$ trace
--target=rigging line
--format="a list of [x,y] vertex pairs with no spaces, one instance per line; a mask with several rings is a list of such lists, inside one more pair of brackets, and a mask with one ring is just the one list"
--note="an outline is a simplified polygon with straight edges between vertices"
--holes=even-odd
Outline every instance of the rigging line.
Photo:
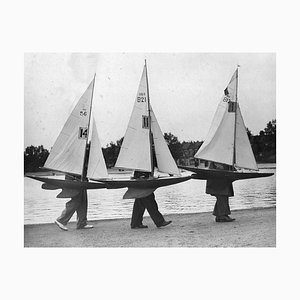
[[238,70],[239,66],[238,64],[236,71],[236,91],[235,98],[236,102],[235,107],[235,111],[234,128],[234,140],[233,157],[233,167],[235,166],[236,162],[236,132],[237,114],[238,98],[237,96],[238,92]]
[[151,174],[153,177],[154,171],[154,159],[153,159],[152,136],[151,118],[151,111],[150,102],[149,87],[148,80],[147,67],[146,60],[145,58],[145,63],[146,77],[147,95],[148,104],[148,108],[149,126],[149,135],[150,147],[150,151],[151,169]]
[[[92,91],[91,100],[89,115],[88,123],[87,134],[86,143],[84,153],[83,166],[82,170],[81,181],[83,181],[86,179],[86,175],[87,171],[86,165],[88,165],[87,158],[87,149],[89,136],[91,115],[92,107],[93,98],[95,82],[96,72],[94,75]],[[91,144],[91,143],[89,143],[89,150],[90,152]]]

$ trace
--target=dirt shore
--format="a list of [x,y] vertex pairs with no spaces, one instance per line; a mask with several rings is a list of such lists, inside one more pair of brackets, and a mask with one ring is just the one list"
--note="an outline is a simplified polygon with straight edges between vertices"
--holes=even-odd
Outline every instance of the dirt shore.
[[88,223],[95,225],[93,229],[85,230],[76,230],[76,224],[72,223],[68,224],[69,231],[62,231],[54,224],[24,225],[24,246],[27,247],[276,247],[276,208],[263,208],[259,209],[252,209],[232,211],[232,217],[236,218],[236,222],[226,223],[216,223],[211,213],[180,214],[166,215],[164,219],[174,221],[170,225],[157,229],[149,217],[144,217],[144,224],[150,227],[147,229],[130,229],[130,219],[120,219],[92,221]]

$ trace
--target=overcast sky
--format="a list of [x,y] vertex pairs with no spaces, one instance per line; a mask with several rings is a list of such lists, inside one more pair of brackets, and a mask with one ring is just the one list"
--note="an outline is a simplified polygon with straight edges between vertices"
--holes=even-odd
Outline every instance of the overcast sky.
[[207,133],[216,109],[224,90],[236,68],[237,64],[241,66],[239,73],[238,98],[246,126],[255,134],[264,129],[268,121],[276,118],[276,59],[275,54],[267,53],[262,54],[256,53],[107,53],[26,53],[25,58],[25,87],[24,146],[35,145],[44,145],[48,150],[53,144],[75,104],[87,87],[96,72],[96,79],[93,106],[93,111],[96,121],[102,146],[123,136],[125,132],[133,106],[143,68],[145,57],[147,60],[150,98],[153,109],[163,132],[171,132],[178,137],[180,141],[203,140]]

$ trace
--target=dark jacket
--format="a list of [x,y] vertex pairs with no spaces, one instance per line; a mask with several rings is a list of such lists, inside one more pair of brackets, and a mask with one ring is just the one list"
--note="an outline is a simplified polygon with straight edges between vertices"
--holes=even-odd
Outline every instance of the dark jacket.
[[234,196],[233,186],[231,181],[229,181],[222,179],[209,179],[207,180],[206,189],[206,193],[214,196],[215,195],[224,195],[229,197]]
[[[206,194],[217,195],[229,196],[228,197],[234,196],[233,186],[232,185],[232,181],[229,181],[225,179],[208,179],[207,182],[206,189]],[[209,169],[224,170],[232,170],[235,169],[231,166],[229,166],[224,164],[212,162],[210,162],[209,167]]]

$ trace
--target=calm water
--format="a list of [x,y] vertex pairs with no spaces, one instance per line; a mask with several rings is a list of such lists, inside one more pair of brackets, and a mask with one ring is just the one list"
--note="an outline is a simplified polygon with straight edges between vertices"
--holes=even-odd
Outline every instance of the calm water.
[[[160,211],[164,214],[174,214],[212,211],[215,203],[215,198],[209,195],[205,194],[206,181],[200,180],[189,180],[189,181],[167,187],[159,188],[155,193]],[[64,207],[65,203],[69,199],[57,199],[56,196],[60,190],[52,191],[41,189],[41,182],[24,177],[24,224],[52,223],[60,214]],[[245,180],[241,180],[233,183],[235,196],[230,199],[230,203],[231,209],[241,209],[259,207],[271,207],[276,205],[276,173],[275,164],[266,166],[268,169],[259,169],[263,172],[275,173],[272,177]],[[108,190],[103,189],[99,190],[88,190],[89,201],[88,220],[94,220],[103,219],[130,218],[134,199],[126,200],[121,198],[127,189]],[[76,213],[71,220],[76,221]]]

